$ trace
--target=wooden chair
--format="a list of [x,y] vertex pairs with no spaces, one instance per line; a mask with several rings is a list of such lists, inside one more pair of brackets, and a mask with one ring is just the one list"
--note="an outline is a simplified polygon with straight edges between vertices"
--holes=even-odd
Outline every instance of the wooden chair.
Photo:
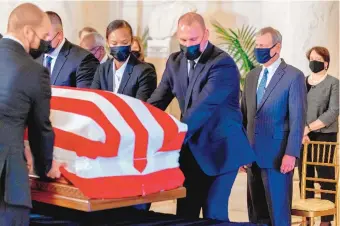
[[[303,225],[306,225],[306,219],[308,218],[310,226],[314,226],[314,217],[319,217],[323,216],[334,215],[335,226],[338,226],[339,222],[339,191],[339,143],[335,142],[309,142],[304,145],[302,165],[301,190],[301,200],[297,200],[293,202],[292,211],[292,215],[299,216],[303,217]],[[307,177],[306,172],[307,166],[317,166],[330,167],[334,168],[335,172],[335,179],[331,179],[321,178],[317,176],[313,177]],[[336,191],[318,189],[314,188],[306,188],[306,180],[315,182],[319,182],[336,183]],[[311,191],[317,193],[322,193],[335,194],[336,199],[336,203],[327,200],[323,200],[318,198],[306,199],[306,191]],[[310,158],[307,159],[308,153],[310,151]]]

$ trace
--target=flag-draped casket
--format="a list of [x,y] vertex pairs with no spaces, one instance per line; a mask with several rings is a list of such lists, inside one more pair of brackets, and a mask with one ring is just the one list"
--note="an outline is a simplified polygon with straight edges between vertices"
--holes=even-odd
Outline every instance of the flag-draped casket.
[[62,175],[81,191],[85,195],[90,198],[119,198],[143,195],[176,188],[183,184],[184,177],[179,168],[178,158],[180,149],[187,130],[187,126],[168,114],[148,104],[134,98],[105,91],[52,87],[51,112],[50,118],[55,132],[54,157],[57,161],[66,163],[66,167],[61,169]]

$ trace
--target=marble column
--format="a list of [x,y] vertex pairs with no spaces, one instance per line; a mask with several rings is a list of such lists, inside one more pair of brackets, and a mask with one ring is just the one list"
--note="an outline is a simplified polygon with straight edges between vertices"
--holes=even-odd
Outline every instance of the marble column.
[[329,49],[331,57],[331,61],[329,70],[329,74],[339,77],[339,2],[333,1],[289,1],[287,2],[262,2],[262,26],[272,26],[277,29],[282,33],[283,37],[282,57],[289,63],[303,71],[307,75],[310,73],[307,60],[305,54],[307,50],[314,46],[323,46]]

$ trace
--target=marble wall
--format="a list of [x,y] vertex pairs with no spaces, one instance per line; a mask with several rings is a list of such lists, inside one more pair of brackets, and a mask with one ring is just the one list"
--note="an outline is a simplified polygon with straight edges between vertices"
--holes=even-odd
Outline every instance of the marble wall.
[[[327,47],[331,53],[331,61],[329,73],[339,78],[339,1],[245,1],[231,0],[229,1],[187,1],[197,8],[197,12],[201,13],[204,17],[208,26],[211,30],[211,41],[216,44],[220,43],[211,27],[210,21],[214,19],[218,20],[223,26],[234,28],[249,24],[259,28],[266,26],[272,26],[280,30],[283,36],[283,44],[282,57],[289,63],[299,68],[307,75],[309,72],[308,63],[305,57],[305,53],[311,46],[320,45]],[[63,1],[42,0],[38,1],[30,1],[40,6],[44,10],[53,10],[60,14],[64,22],[65,32],[67,38],[74,42],[78,43],[78,31],[85,26],[91,26],[95,27],[104,35],[107,24],[111,21],[118,18],[122,18],[130,22],[136,34],[141,35],[144,29],[148,24],[150,15],[157,5],[163,4],[164,1],[137,0],[115,1]],[[0,15],[0,33],[5,33],[7,24],[7,19],[12,9],[20,3],[25,1],[13,0],[1,0]]]

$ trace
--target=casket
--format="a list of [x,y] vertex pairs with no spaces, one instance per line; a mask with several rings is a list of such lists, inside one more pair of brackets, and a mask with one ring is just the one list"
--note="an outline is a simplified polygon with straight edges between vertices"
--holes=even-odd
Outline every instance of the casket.
[[43,182],[34,176],[30,177],[32,193],[32,200],[85,211],[93,211],[139,204],[180,198],[185,196],[185,190],[182,186],[184,179],[178,163],[179,153],[187,130],[187,126],[168,114],[142,101],[127,96],[104,91],[56,87],[52,87],[51,112],[51,122],[56,135],[53,155],[55,160],[67,165],[60,169],[64,178],[53,182]]

